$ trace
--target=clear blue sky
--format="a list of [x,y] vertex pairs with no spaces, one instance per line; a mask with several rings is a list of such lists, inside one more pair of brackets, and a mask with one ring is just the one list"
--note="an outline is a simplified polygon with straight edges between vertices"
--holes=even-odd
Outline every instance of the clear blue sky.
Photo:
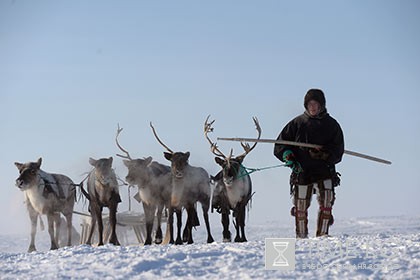
[[[325,91],[329,113],[340,122],[345,135],[346,149],[382,157],[394,163],[388,166],[348,156],[336,167],[342,173],[342,184],[338,189],[334,211],[336,218],[365,216],[420,215],[420,182],[419,161],[420,115],[417,110],[420,103],[420,5],[418,1],[119,1],[14,1],[0,0],[0,181],[3,192],[0,198],[0,233],[29,232],[29,222],[23,202],[23,194],[13,184],[19,173],[13,163],[32,161],[42,157],[44,171],[68,174],[76,183],[83,179],[83,173],[90,170],[88,158],[114,156],[114,165],[119,176],[124,178],[126,173],[114,141],[117,123],[124,127],[121,142],[134,157],[152,156],[157,161],[170,164],[163,157],[163,149],[154,139],[148,124],[153,122],[162,140],[174,150],[191,152],[190,164],[204,167],[213,176],[219,169],[202,132],[204,120],[209,113],[215,119],[213,139],[219,136],[255,137],[256,133],[251,117],[258,116],[263,130],[262,138],[274,138],[290,119],[303,112],[303,96],[310,87],[318,87]],[[290,222],[289,170],[284,167],[253,173],[254,200],[248,223],[259,223],[265,221]],[[244,160],[247,167],[264,167],[279,164],[272,154],[272,145],[261,144]],[[239,143],[219,142],[220,148],[228,153],[231,147],[237,154],[242,153]],[[317,203],[314,197],[310,212],[316,213]],[[128,210],[126,198],[119,211]],[[77,209],[86,211],[86,206],[78,202]],[[126,196],[127,189],[123,186],[120,191]]]

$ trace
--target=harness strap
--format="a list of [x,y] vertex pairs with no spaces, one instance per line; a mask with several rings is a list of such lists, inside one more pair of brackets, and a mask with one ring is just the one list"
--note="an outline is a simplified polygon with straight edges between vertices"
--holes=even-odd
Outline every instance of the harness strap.
[[238,174],[237,178],[240,178],[258,171],[280,167],[288,167],[288,165],[284,164],[277,165],[265,167],[259,168],[255,168],[245,167],[245,166],[241,164],[240,172]]
[[[43,176],[40,174],[38,174],[39,178],[41,181],[40,186],[42,185],[44,186],[43,193],[42,195],[46,198],[48,198],[48,195],[51,193],[57,197],[58,199],[62,199],[66,198],[64,196],[63,190],[59,184],[55,181],[53,182],[49,180],[44,176]],[[52,186],[55,185],[56,187],[56,189]],[[62,195],[63,197],[59,196]]]

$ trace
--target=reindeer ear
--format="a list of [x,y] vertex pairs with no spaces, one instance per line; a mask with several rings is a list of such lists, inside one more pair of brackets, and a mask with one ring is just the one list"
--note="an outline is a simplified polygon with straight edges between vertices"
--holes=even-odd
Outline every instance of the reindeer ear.
[[235,158],[239,163],[242,163],[245,157],[245,155],[242,155]]
[[218,157],[215,157],[215,162],[221,166],[223,167],[224,161],[224,160]]
[[89,162],[92,166],[96,166],[97,160],[93,159],[94,158],[89,158]]
[[112,167],[113,160],[113,157],[109,157],[108,160],[108,161]]
[[131,162],[130,160],[123,160],[124,165],[127,167],[129,167]]
[[42,163],[42,158],[40,157],[37,162],[38,167],[39,169]]
[[14,163],[16,167],[17,167],[19,171],[22,169],[24,164],[16,162]]
[[164,156],[167,160],[171,161],[172,159],[173,154],[168,152],[164,152]]
[[145,158],[146,165],[148,166],[152,161],[152,157],[148,156],[150,157]]
[[188,160],[190,156],[190,152],[186,152],[185,155],[187,160]]

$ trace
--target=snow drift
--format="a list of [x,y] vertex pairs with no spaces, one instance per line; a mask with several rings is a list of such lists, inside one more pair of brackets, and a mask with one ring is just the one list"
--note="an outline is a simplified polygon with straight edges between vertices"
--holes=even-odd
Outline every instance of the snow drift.
[[274,221],[256,225],[252,224],[247,226],[249,243],[221,243],[221,227],[216,225],[212,229],[216,242],[212,244],[205,244],[206,235],[204,227],[199,227],[195,235],[195,244],[178,246],[172,245],[162,245],[142,246],[136,245],[119,247],[110,245],[99,247],[83,245],[62,248],[48,252],[49,241],[45,232],[40,233],[38,237],[38,252],[25,253],[29,242],[29,236],[0,235],[0,279],[174,279],[341,279],[420,279],[420,217],[375,217],[337,220],[331,231],[334,237],[312,238],[296,241],[296,268],[292,271],[265,270],[265,238],[274,238],[293,237],[293,226],[290,222],[284,223]]

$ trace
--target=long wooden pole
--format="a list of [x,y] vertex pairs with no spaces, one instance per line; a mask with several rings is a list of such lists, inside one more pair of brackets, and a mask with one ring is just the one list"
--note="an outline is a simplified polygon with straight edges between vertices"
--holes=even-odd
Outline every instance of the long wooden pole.
[[[234,138],[218,137],[217,140],[232,141],[245,142],[249,142],[270,143],[288,145],[295,146],[311,148],[315,148],[317,149],[322,148],[322,146],[316,144],[306,143],[291,141],[282,140],[268,139],[243,138]],[[358,157],[390,165],[392,162],[387,160],[360,153],[352,151],[346,150],[344,150],[344,153],[349,155]]]

